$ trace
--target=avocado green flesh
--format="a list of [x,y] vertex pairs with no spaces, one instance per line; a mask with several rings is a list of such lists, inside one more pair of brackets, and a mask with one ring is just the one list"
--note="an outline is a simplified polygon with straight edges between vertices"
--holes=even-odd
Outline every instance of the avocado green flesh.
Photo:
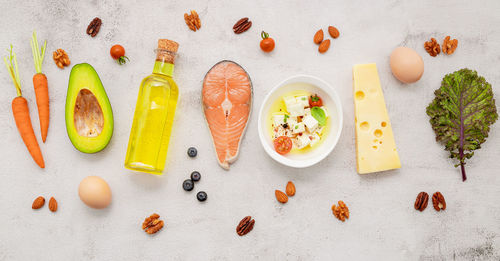
[[97,73],[91,65],[84,63],[73,66],[70,75],[66,100],[65,115],[67,132],[70,139],[75,148],[84,153],[95,153],[105,148],[111,139],[113,131],[113,115],[110,103],[101,81]]

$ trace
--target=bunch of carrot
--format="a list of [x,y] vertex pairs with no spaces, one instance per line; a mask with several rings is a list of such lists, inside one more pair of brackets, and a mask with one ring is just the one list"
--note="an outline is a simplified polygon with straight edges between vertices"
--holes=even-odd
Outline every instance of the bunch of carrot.
[[[4,57],[5,64],[17,91],[17,97],[12,100],[12,109],[14,118],[19,132],[29,152],[34,160],[41,168],[45,167],[44,160],[32,126],[27,100],[22,95],[21,86],[16,55],[11,44],[9,52],[8,59]],[[33,82],[35,91],[39,114],[42,137],[42,139],[45,143],[49,122],[49,101],[48,94],[47,79],[44,74],[42,74],[41,69],[46,47],[46,41],[40,50],[38,44],[36,37],[36,33],[34,32],[31,44],[34,60],[36,73],[33,78]]]

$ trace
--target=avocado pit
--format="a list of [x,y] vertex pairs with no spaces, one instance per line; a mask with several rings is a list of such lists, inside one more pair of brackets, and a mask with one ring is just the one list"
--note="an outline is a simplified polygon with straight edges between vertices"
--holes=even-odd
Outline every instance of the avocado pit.
[[80,136],[87,137],[96,137],[100,135],[103,129],[104,125],[104,118],[102,109],[96,97],[90,90],[86,89],[81,89],[78,94],[76,100],[74,110],[74,125],[77,132]]

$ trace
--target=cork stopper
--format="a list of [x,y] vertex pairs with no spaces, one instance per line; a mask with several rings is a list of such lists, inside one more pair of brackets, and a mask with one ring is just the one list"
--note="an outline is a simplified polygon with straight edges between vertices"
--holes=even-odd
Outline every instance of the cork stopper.
[[158,41],[158,45],[156,61],[160,61],[174,64],[175,58],[179,45],[177,42],[171,40],[165,39],[159,39]]

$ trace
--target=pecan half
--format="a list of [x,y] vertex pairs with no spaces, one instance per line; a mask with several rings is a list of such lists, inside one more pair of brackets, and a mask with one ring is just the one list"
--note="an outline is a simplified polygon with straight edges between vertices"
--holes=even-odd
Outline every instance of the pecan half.
[[196,11],[192,10],[191,9],[190,14],[185,13],[184,16],[184,18],[185,22],[192,31],[196,31],[200,29],[201,27],[201,21]]
[[433,205],[434,209],[437,211],[445,210],[446,208],[446,203],[443,195],[439,192],[435,192],[432,197]]
[[414,204],[415,209],[421,211],[422,211],[426,208],[428,204],[429,196],[426,192],[420,192],[417,196],[416,200]]
[[142,229],[145,230],[146,233],[151,234],[157,233],[158,231],[162,229],[164,225],[164,221],[160,220],[159,217],[160,217],[158,214],[154,213],[149,217],[145,219],[142,225]]
[[252,23],[247,16],[246,18],[242,18],[236,22],[234,26],[233,25],[233,30],[235,34],[240,34],[249,30],[252,25]]
[[92,37],[95,37],[98,33],[102,24],[102,20],[100,18],[96,17],[90,23],[87,28],[86,33]]
[[431,38],[431,40],[424,43],[424,47],[427,52],[432,56],[434,57],[438,55],[441,52],[439,43],[437,41],[435,38]]
[[458,45],[458,41],[459,40],[455,39],[450,40],[450,36],[446,36],[443,42],[442,49],[443,53],[450,55],[451,54],[455,51]]
[[248,233],[252,230],[255,223],[255,220],[250,217],[252,216],[247,216],[241,220],[236,228],[236,233],[240,236],[246,235]]
[[347,219],[349,218],[349,210],[348,208],[343,201],[338,201],[338,205],[337,207],[334,203],[332,206],[332,211],[335,216],[336,217],[343,222]]
[[70,65],[70,60],[67,53],[62,49],[58,49],[54,52],[53,53],[53,57],[54,61],[58,67],[62,69],[66,66]]

